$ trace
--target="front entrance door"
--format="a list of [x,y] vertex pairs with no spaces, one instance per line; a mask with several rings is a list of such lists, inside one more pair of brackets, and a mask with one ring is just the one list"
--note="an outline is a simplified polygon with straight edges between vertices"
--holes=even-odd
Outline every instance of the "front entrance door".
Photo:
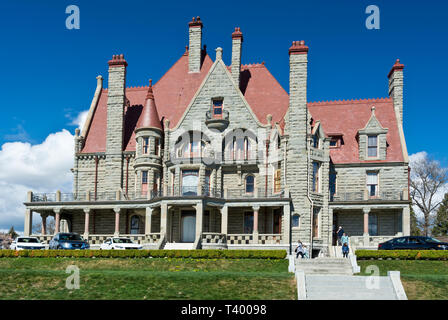
[[182,211],[181,224],[181,242],[193,242],[195,241],[196,229],[196,218],[195,213],[194,211],[188,212],[189,211],[184,211],[183,213]]

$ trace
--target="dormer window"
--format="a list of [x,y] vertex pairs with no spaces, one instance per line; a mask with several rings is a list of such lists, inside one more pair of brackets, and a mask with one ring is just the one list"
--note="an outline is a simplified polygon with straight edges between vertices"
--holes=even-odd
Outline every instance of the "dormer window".
[[222,118],[223,108],[223,99],[213,99],[213,111],[212,109],[213,118],[218,118],[218,119]]
[[368,138],[368,147],[367,145],[368,151],[368,157],[371,158],[375,157],[375,159],[378,155],[378,136],[376,135],[369,135]]

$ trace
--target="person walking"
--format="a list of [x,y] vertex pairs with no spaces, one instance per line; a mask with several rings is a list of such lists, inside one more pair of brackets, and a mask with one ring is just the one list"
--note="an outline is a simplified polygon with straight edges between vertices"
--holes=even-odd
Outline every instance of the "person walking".
[[344,228],[343,230],[342,226],[339,226],[337,233],[338,243],[338,245],[342,245],[341,239],[344,233]]
[[295,250],[296,252],[296,258],[300,257],[299,256],[300,254],[301,258],[304,258],[305,254],[304,250],[303,245],[299,239],[298,244],[298,245]]
[[306,245],[303,245],[303,250],[304,258],[310,259],[309,258],[308,250]]
[[344,243],[343,242],[342,249],[342,253],[344,258],[348,258],[349,250],[348,242]]
[[349,237],[345,234],[347,233],[343,233],[342,237],[341,238],[341,242],[343,246],[345,242],[346,244],[347,242],[347,246],[349,242]]

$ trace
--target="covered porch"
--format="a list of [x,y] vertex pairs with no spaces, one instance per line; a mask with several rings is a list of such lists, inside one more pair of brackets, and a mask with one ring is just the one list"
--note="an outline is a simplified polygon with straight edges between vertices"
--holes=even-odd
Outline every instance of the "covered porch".
[[[255,203],[228,202],[199,199],[186,199],[177,201],[163,200],[147,204],[86,204],[71,204],[55,206],[28,207],[25,216],[25,234],[36,236],[44,243],[48,243],[56,232],[77,232],[94,247],[98,246],[109,237],[116,236],[126,236],[148,248],[163,249],[166,243],[191,243],[193,248],[249,248],[260,246],[268,246],[289,245],[289,201],[283,200],[284,203],[267,202]],[[32,234],[33,212],[39,215],[42,223],[40,234]],[[47,228],[48,217],[53,217],[55,223],[54,232],[49,232]]]
[[363,206],[330,207],[330,213],[333,223],[332,244],[337,245],[337,230],[340,225],[350,240],[350,246],[358,248],[377,248],[378,244],[396,237],[410,235],[410,212],[409,205],[366,205]]

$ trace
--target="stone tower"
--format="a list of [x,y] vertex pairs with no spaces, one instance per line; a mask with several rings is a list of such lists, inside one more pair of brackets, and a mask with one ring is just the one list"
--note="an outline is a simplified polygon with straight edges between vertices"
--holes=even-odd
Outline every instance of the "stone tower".
[[151,196],[151,193],[161,191],[162,163],[161,147],[163,134],[161,125],[156,107],[151,80],[150,81],[147,94],[141,115],[135,129],[136,145],[136,157],[134,167],[137,178],[137,190],[141,196]]

